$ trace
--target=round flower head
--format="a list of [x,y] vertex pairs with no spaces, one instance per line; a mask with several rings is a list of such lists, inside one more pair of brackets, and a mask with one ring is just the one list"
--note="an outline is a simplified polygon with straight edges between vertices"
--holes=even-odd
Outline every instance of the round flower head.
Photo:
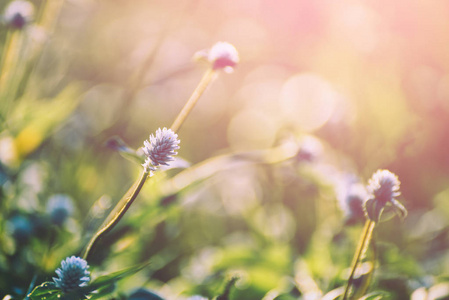
[[147,170],[155,171],[157,166],[162,165],[168,165],[168,162],[174,160],[172,156],[177,154],[176,150],[180,148],[179,145],[180,141],[177,134],[170,129],[164,128],[162,129],[158,129],[155,135],[151,134],[149,140],[145,140],[143,150],[147,158],[143,165],[146,171]]
[[214,69],[223,69],[226,71],[232,71],[239,61],[239,55],[236,49],[232,44],[225,42],[217,42],[210,50],[208,54],[208,60],[212,65]]
[[203,50],[199,51],[194,55],[194,59],[198,61],[205,61],[209,63],[215,71],[216,70],[222,69],[228,73],[232,72],[234,67],[236,66],[239,61],[239,55],[236,49],[232,44],[225,42],[218,42],[209,50]]
[[73,256],[68,258],[67,258],[61,262],[61,267],[56,270],[57,278],[54,277],[53,280],[57,288],[61,289],[64,293],[68,293],[72,291],[76,290],[81,287],[87,286],[90,280],[90,272],[87,271],[88,267],[87,261],[83,259],[78,257]]
[[52,223],[59,226],[63,225],[67,218],[72,215],[74,209],[73,206],[72,200],[66,195],[61,194],[57,194],[50,197],[47,203],[46,210],[50,217]]
[[380,219],[382,212],[386,206],[392,207],[395,213],[402,219],[406,218],[407,212],[405,207],[398,201],[394,198],[400,195],[399,188],[400,183],[397,176],[388,170],[378,170],[369,181],[368,189],[370,194],[369,199],[364,204],[364,211],[369,219],[376,222],[380,221]]
[[353,182],[344,187],[341,191],[339,197],[340,206],[345,214],[345,223],[348,225],[352,225],[365,220],[364,204],[368,197],[365,187],[361,183]]
[[377,170],[373,175],[369,181],[368,189],[370,193],[370,198],[375,199],[384,205],[388,202],[392,202],[394,198],[400,195],[399,188],[400,182],[397,176],[391,172],[387,170]]
[[34,14],[34,8],[31,2],[21,0],[17,0],[10,3],[6,8],[3,15],[3,21],[6,25],[16,29],[21,29],[27,24],[32,21]]
[[296,156],[297,161],[302,161],[311,162],[315,160],[320,157],[323,151],[323,147],[321,142],[317,139],[313,137],[309,136],[306,136],[302,138],[301,144]]

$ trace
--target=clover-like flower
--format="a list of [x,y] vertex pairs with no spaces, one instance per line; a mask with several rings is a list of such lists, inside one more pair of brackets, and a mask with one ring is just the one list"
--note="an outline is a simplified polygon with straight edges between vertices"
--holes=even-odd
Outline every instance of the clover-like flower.
[[4,23],[8,26],[15,29],[21,29],[27,24],[31,22],[34,16],[34,7],[32,3],[27,1],[21,0],[17,0],[12,2],[6,7],[2,18]]
[[147,157],[143,166],[146,171],[155,171],[157,166],[162,165],[168,165],[168,162],[175,160],[172,156],[177,154],[176,150],[180,148],[179,145],[180,141],[177,134],[170,129],[165,128],[161,129],[158,129],[155,135],[151,134],[149,140],[145,140],[143,150]]
[[381,214],[386,205],[391,205],[397,214],[402,218],[406,217],[407,212],[404,206],[394,198],[400,195],[399,189],[400,185],[400,182],[397,176],[393,173],[387,170],[378,170],[373,175],[368,184],[369,198],[366,202],[364,208],[367,215],[372,221],[378,222]]
[[209,50],[202,50],[197,52],[194,56],[194,60],[204,61],[208,62],[214,70],[219,70],[221,69],[230,74],[239,61],[239,56],[238,52],[235,47],[231,44],[227,42],[218,42]]
[[59,278],[53,277],[56,287],[60,289],[65,293],[71,292],[83,287],[87,286],[90,280],[90,272],[88,271],[89,265],[88,267],[87,261],[78,257],[72,256],[67,258],[61,262],[61,267],[56,270],[56,274],[57,274]]

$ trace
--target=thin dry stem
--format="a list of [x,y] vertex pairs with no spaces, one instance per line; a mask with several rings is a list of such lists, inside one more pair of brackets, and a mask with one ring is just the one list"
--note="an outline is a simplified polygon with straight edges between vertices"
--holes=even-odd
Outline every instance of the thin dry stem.
[[356,251],[352,263],[351,272],[348,279],[344,294],[342,299],[345,300],[348,298],[350,289],[353,283],[354,275],[361,258],[363,257],[366,252],[371,240],[373,230],[375,226],[375,222],[369,219],[367,219]]
[[209,68],[204,75],[196,88],[189,99],[184,106],[176,118],[171,127],[172,130],[176,133],[180,128],[183,123],[197,102],[208,86],[213,80],[215,77],[216,71],[211,68]]
[[[92,237],[87,246],[82,256],[86,260],[88,259],[89,255],[92,251],[97,242],[106,234],[112,230],[119,222],[124,215],[137,197],[145,182],[148,176],[148,172],[144,171],[139,179],[136,183],[131,195],[127,196],[125,195],[126,199],[125,202],[121,208],[109,222],[105,225]],[[116,205],[121,205],[122,201],[118,201],[120,202]]]

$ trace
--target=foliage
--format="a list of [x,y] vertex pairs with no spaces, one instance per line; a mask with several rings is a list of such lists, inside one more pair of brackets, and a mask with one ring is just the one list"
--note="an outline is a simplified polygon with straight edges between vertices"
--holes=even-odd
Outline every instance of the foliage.
[[[281,5],[262,0],[250,1],[122,1],[7,0],[0,3],[0,253],[0,299],[231,299],[443,299],[449,297],[448,255],[449,239],[449,162],[447,154],[449,135],[449,68],[444,44],[449,34],[446,4],[439,0],[430,4],[398,0],[393,7],[388,1],[364,2],[287,1]],[[61,261],[73,255],[87,260],[92,281],[66,294],[51,281]],[[381,186],[390,181],[387,191]]]

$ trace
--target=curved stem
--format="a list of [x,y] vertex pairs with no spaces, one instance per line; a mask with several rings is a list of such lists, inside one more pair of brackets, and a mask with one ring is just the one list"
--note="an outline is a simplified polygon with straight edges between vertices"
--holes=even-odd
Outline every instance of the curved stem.
[[200,82],[178,115],[170,128],[175,132],[177,132],[197,102],[208,86],[212,81],[215,77],[216,71],[211,68],[209,68],[203,76]]
[[2,50],[0,65],[0,96],[1,102],[0,110],[3,115],[7,117],[11,102],[15,99],[10,99],[14,94],[15,79],[13,75],[16,75],[18,71],[18,65],[20,61],[20,57],[21,49],[23,45],[23,33],[19,31],[8,30],[6,38],[5,44]]
[[342,299],[344,300],[348,299],[350,287],[353,285],[354,275],[360,260],[365,253],[371,240],[373,230],[375,226],[375,222],[369,219],[367,219],[356,251],[352,263],[351,272],[348,279],[344,294]]
[[[144,171],[142,174],[130,196],[126,197],[125,203],[119,211],[115,215],[111,221],[110,221],[103,227],[92,237],[87,246],[83,254],[83,259],[87,260],[89,255],[96,244],[102,237],[113,229],[118,223],[122,218],[137,197],[145,182],[148,176],[149,172]],[[119,204],[122,202],[120,200]]]

